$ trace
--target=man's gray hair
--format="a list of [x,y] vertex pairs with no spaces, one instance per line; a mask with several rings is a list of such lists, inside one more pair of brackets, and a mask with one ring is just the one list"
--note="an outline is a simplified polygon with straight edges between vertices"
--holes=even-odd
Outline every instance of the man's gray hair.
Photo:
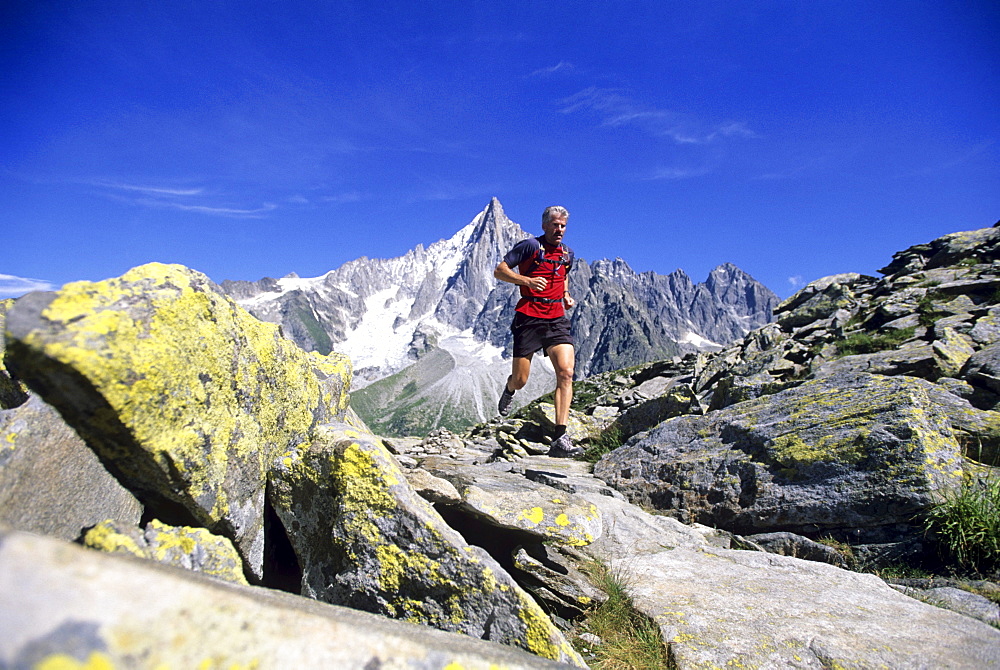
[[561,206],[549,206],[543,211],[542,218],[542,225],[547,224],[551,219],[558,218],[569,218],[569,213],[567,209]]

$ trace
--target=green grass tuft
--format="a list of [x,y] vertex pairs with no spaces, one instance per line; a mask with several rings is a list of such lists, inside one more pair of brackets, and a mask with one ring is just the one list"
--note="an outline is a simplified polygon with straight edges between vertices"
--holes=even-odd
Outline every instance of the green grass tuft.
[[[660,670],[671,667],[667,649],[656,623],[636,610],[627,594],[625,582],[603,563],[594,562],[587,569],[588,576],[608,595],[608,600],[593,610],[577,627],[573,642],[578,651],[587,658],[589,665],[596,670]],[[584,633],[591,633],[602,639],[600,644],[592,645],[578,636]]]
[[306,308],[297,306],[294,310],[295,315],[304,327],[315,344],[316,351],[323,355],[328,355],[333,350],[333,343],[330,337],[311,310]]
[[934,576],[931,572],[920,566],[912,565],[903,562],[899,562],[883,566],[870,571],[884,580],[899,579],[924,578],[930,578]]
[[892,349],[914,336],[916,328],[911,327],[896,330],[882,335],[871,335],[867,333],[855,333],[835,343],[840,356],[873,353],[880,351]]
[[939,310],[934,306],[934,302],[943,300],[946,297],[934,291],[930,291],[923,296],[919,301],[917,305],[918,322],[925,327],[930,327],[938,320],[950,314],[945,311]]
[[621,446],[623,442],[623,436],[620,428],[617,424],[613,424],[606,429],[600,432],[596,437],[592,438],[584,453],[583,460],[591,463],[595,463],[607,454]]
[[982,475],[968,474],[957,490],[944,493],[928,512],[925,521],[925,528],[930,535],[937,539],[945,553],[952,558],[963,568],[984,573],[1000,566],[1000,477],[995,470]]

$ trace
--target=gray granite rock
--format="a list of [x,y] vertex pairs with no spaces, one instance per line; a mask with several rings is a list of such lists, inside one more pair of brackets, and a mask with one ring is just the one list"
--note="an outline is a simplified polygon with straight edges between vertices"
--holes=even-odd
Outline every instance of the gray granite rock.
[[321,603],[270,589],[225,583],[196,573],[154,563],[101,553],[49,538],[17,532],[0,532],[0,602],[19,605],[0,607],[0,666],[7,668],[66,667],[173,668],[219,667],[234,668],[407,668],[427,670],[455,667],[485,670],[497,667],[522,669],[571,667],[507,646]]
[[658,623],[676,667],[683,670],[708,667],[809,668],[967,668],[971,670],[1000,666],[1000,631],[982,622],[918,601],[897,592],[873,575],[854,573],[826,564],[760,552],[681,547],[636,559],[625,556],[610,564],[624,582],[637,608]]
[[685,521],[697,521],[744,535],[785,530],[806,535],[850,529],[860,541],[889,541],[931,502],[934,491],[956,485],[962,480],[963,450],[947,412],[938,405],[938,396],[963,402],[928,381],[906,377],[854,374],[820,378],[768,397],[748,401],[702,416],[677,417],[636,438],[596,463],[594,473],[628,496],[632,502],[651,505]]
[[139,501],[108,472],[95,454],[53,408],[36,396],[32,396],[27,402],[13,409],[0,411],[0,523],[14,528],[71,540],[77,539],[86,528],[106,519],[114,519],[129,525],[138,524],[143,508]]
[[902,587],[901,592],[923,601],[973,618],[996,627],[1000,628],[1000,605],[980,595],[961,589],[953,587],[939,587],[928,589],[919,589]]
[[[844,553],[831,546],[814,541],[802,536],[786,532],[778,532],[752,535],[742,539],[767,552],[800,558],[806,560],[822,562],[844,568],[849,568],[850,559]],[[742,549],[748,547],[733,547]]]
[[[375,436],[359,432],[344,424],[328,424],[319,428],[310,446],[291,449],[277,458],[271,473],[271,501],[289,536],[302,569],[302,593],[315,599],[520,647],[547,658],[578,664],[583,661],[543,611],[484,549],[468,544],[462,536],[447,525],[434,508],[414,491],[389,453]],[[464,498],[468,493],[458,486]]]

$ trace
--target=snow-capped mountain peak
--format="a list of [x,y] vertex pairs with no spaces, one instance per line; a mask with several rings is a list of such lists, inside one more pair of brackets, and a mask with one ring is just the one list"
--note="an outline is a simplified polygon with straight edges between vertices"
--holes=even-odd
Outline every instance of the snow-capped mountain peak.
[[[413,248],[401,257],[387,259],[362,257],[316,278],[301,278],[293,274],[280,279],[222,282],[222,288],[256,317],[281,324],[285,335],[307,350],[337,351],[350,355],[355,367],[355,389],[399,371],[428,355],[445,356],[452,367],[474,365],[493,371],[511,342],[509,327],[516,301],[516,288],[493,278],[493,271],[507,250],[529,234],[506,216],[499,201],[494,197],[481,212],[449,238]],[[730,263],[718,266],[705,283],[696,284],[681,270],[665,276],[649,272],[638,274],[622,259],[587,262],[578,258],[568,280],[577,305],[570,314],[577,345],[576,377],[669,357],[682,352],[723,346],[769,320],[778,297]],[[480,412],[491,404],[478,397],[470,404]]]

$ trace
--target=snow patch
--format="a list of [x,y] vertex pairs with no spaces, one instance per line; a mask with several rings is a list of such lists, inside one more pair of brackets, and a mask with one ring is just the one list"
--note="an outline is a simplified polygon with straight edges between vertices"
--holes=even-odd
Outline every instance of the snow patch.
[[326,275],[314,278],[286,277],[278,280],[278,284],[282,290],[282,294],[296,290],[308,291],[316,291],[322,289],[322,281]]
[[441,338],[439,342],[439,346],[450,353],[455,359],[458,367],[466,366],[487,365],[504,360],[504,350],[486,341],[477,340],[474,336],[471,328],[459,333]]
[[677,341],[680,343],[684,343],[693,345],[699,348],[708,348],[710,347],[722,349],[724,347],[693,332],[688,331]]
[[347,336],[345,340],[335,345],[336,351],[345,354],[351,358],[355,368],[360,368],[373,366],[396,369],[400,368],[405,360],[408,347],[412,339],[416,324],[405,321],[398,329],[393,328],[398,318],[407,316],[414,302],[413,298],[395,299],[399,291],[399,286],[394,286],[377,292],[365,299],[365,312],[359,324]]

